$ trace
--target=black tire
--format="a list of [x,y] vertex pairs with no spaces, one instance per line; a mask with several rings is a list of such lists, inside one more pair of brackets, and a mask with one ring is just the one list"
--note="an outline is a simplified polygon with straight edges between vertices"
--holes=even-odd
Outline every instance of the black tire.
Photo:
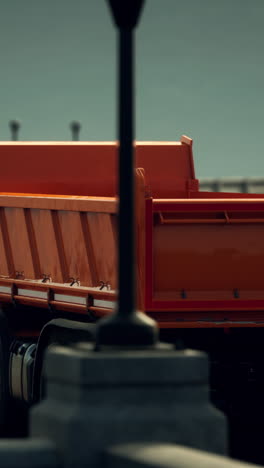
[[44,355],[48,347],[55,345],[62,345],[67,346],[80,341],[84,341],[93,342],[95,339],[95,323],[86,323],[63,319],[54,319],[46,324],[41,331],[37,346],[36,354],[33,377],[33,399],[34,403],[40,401],[45,395],[45,382],[43,378],[43,367]]
[[8,425],[9,421],[10,404],[9,387],[9,356],[10,338],[8,326],[7,319],[4,313],[0,307],[0,437],[6,437],[9,433]]

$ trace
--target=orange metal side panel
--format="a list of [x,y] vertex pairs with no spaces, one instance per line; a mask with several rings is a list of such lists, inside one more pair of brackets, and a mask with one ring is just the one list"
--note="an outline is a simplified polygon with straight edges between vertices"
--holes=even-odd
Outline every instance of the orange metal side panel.
[[[35,280],[41,281],[45,276],[47,281],[54,283],[66,283],[70,286],[73,281],[79,282],[81,286],[92,287],[100,287],[100,281],[111,284],[111,289],[116,288],[116,240],[115,225],[112,221],[117,204],[115,199],[86,198],[87,206],[85,211],[85,199],[82,200],[81,211],[76,211],[76,203],[79,198],[70,197],[67,201],[67,210],[35,208],[35,198],[31,199],[33,208],[30,208],[30,197],[24,197],[27,208],[17,208],[3,206],[3,200],[0,195],[0,233],[0,251],[5,253],[0,264],[0,275],[15,279],[18,278],[30,281]],[[38,197],[39,202],[46,201],[47,207],[50,201],[48,197]],[[99,203],[104,212],[94,212]],[[111,206],[110,213],[107,213],[107,206]],[[19,196],[20,202],[23,197]],[[8,201],[13,197],[9,196]],[[65,204],[65,199],[61,202]]]
[[61,248],[61,255],[64,255],[64,261],[66,282],[82,279],[82,285],[93,285],[90,264],[85,245],[82,227],[82,221],[80,213],[69,211],[60,211],[58,213],[58,224],[60,227],[60,243],[63,244],[63,251]]
[[[32,194],[79,195],[112,197],[117,194],[117,143],[113,142],[70,142],[66,143],[60,142],[0,142],[0,161],[1,165],[0,180],[1,192]],[[136,167],[145,168],[146,182],[151,189],[152,195],[156,197],[174,197],[198,190],[198,182],[195,178],[193,163],[192,146],[192,140],[183,136],[181,142],[136,142]]]
[[100,285],[101,282],[105,284],[108,283],[112,289],[116,289],[116,281],[117,271],[116,254],[115,235],[113,232],[113,224],[109,214],[99,213],[101,214],[93,213],[87,213],[87,220],[91,241],[93,248],[97,278]]
[[188,197],[189,192],[198,191],[198,182],[195,178],[192,150],[192,140],[182,136],[182,142],[154,143],[144,143],[138,142],[136,148],[136,153],[137,167],[144,167],[146,184],[150,191],[151,195],[155,198],[164,198],[162,197],[174,198],[184,194]]
[[[240,297],[247,296],[256,297],[257,290],[264,300],[264,277],[263,273],[264,257],[264,219],[262,224],[245,225],[239,224],[195,224],[155,225],[153,236],[153,250],[154,254],[153,265],[154,279],[153,284],[156,297],[164,295],[175,299],[181,297],[181,293],[184,289],[188,298],[220,298],[233,298],[235,289],[239,290]],[[249,292],[254,290],[254,295]]]
[[13,274],[21,275],[27,278],[33,278],[36,276],[36,272],[34,268],[33,252],[31,248],[31,241],[28,223],[28,219],[24,210],[20,208],[6,208],[5,213],[7,228],[9,236],[15,272],[14,270]]
[[36,142],[0,142],[0,159],[1,165],[0,182],[1,192],[54,194],[77,195],[113,196],[117,193],[116,182],[116,143],[88,143],[76,142],[72,143]]
[[43,275],[52,277],[51,278],[53,282],[63,283],[63,277],[60,265],[59,257],[57,248],[53,222],[52,217],[52,210],[36,209],[31,209],[31,214],[34,233],[35,235],[37,252],[35,253],[38,257],[40,266],[40,274],[38,278],[41,278]]
[[[4,245],[2,229],[0,229],[0,276],[6,276],[8,277],[11,272],[9,272],[8,264],[6,256],[7,252]],[[1,215],[0,217],[0,226],[1,224]]]
[[4,252],[3,261],[3,265],[1,262],[1,272],[5,277],[6,268],[5,270],[5,265],[7,265],[8,275],[13,275],[15,270],[14,265],[13,257],[11,248],[9,235],[7,225],[6,217],[4,208],[0,206],[0,229],[2,237]]
[[[246,322],[264,323],[264,279],[262,274],[264,258],[264,199],[253,199],[230,200],[226,199],[218,200],[155,200],[151,205],[147,202],[146,252],[147,256],[146,286],[146,307],[152,316],[157,315],[162,323],[166,314],[170,314],[167,320],[175,326],[190,322],[194,327],[196,313],[196,323],[212,324],[216,321],[225,323],[236,320],[237,327]],[[259,312],[256,322],[253,314]]]

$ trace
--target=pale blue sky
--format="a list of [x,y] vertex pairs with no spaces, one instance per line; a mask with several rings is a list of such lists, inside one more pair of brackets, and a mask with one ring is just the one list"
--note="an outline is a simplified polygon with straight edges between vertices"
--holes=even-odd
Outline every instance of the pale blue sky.
[[[264,130],[264,60],[263,56],[264,34],[264,0],[147,0],[137,32],[136,138],[140,140],[177,140],[183,132],[193,138],[196,172],[198,177],[239,176],[264,176],[264,155],[262,137]],[[116,138],[116,67],[115,46],[116,35],[105,0],[0,0],[0,140],[9,139],[8,119],[19,118],[22,122],[20,138],[24,140],[70,140],[69,122],[75,118],[82,122],[81,140],[111,140]]]

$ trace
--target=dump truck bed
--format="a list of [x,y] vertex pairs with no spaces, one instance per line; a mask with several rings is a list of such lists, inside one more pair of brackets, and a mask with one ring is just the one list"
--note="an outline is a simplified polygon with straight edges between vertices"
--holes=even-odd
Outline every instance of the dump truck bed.
[[[264,326],[264,282],[262,271],[264,256],[264,195],[200,193],[194,171],[191,139],[183,137],[176,143],[148,142],[136,143],[136,173],[137,293],[139,307],[158,321],[161,328],[198,327]],[[113,312],[117,298],[117,224],[118,202],[116,185],[117,143],[1,143],[0,204],[0,302],[25,305],[68,313],[84,314],[93,319]]]

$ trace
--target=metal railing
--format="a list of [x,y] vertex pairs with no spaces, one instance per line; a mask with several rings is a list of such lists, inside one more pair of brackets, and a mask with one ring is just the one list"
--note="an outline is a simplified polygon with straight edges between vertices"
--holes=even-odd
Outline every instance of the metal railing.
[[222,192],[245,193],[259,193],[264,194],[264,177],[229,177],[224,178],[208,178],[200,179],[200,191],[217,192]]

